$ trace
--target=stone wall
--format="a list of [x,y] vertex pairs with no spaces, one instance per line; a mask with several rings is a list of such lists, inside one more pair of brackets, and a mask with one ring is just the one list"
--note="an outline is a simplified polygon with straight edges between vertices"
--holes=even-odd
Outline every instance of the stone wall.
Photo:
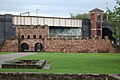
[[[49,52],[71,52],[75,53],[84,52],[114,52],[112,46],[110,42],[107,38],[105,39],[98,38],[86,39],[81,39],[81,37],[78,38],[72,37],[72,39],[67,38],[69,37],[60,38],[62,37],[54,38],[48,38],[49,36],[49,27],[46,25],[42,26],[38,25],[39,26],[16,26],[16,36],[17,38],[13,40],[6,40],[6,43],[5,41],[4,46],[0,51],[4,51],[15,52],[22,50],[17,46],[21,47],[19,46],[23,43],[27,43],[29,46],[28,52],[29,51],[35,51],[35,44],[38,43],[42,44],[42,50],[40,51]],[[22,40],[19,40],[20,38]],[[41,38],[40,36],[41,34]],[[28,37],[29,35],[29,39]],[[19,39],[17,39],[18,37]]]
[[42,39],[24,39],[23,41],[22,39],[21,45],[23,43],[27,43],[29,46],[29,51],[35,51],[35,44],[40,43],[44,46],[44,40]]
[[120,80],[118,79],[117,79],[106,74],[107,75],[103,74],[49,74],[35,73],[0,73],[0,80]]
[[91,38],[93,39],[88,39],[74,38],[73,36],[72,40],[70,40],[66,37],[67,38],[50,38],[46,39],[44,43],[45,43],[44,48],[45,52],[72,52],[74,53],[79,52],[77,53],[82,52],[114,52],[113,48],[112,47],[111,42],[107,39],[99,39]]
[[44,26],[38,25],[36,26],[16,26],[16,36],[17,36],[21,35],[20,36],[24,35],[24,38],[27,39],[27,36],[30,35],[30,39],[33,39],[33,35],[36,35],[36,39],[39,38],[40,34],[42,38],[47,37],[48,37],[49,33],[49,27],[45,25]]
[[17,52],[18,50],[18,40],[6,40],[4,43],[4,47],[1,48],[0,51],[9,52]]
[[[71,39],[67,38],[69,37],[64,38],[60,38],[60,37],[58,38],[51,38],[35,39],[24,39],[21,41],[21,45],[23,43],[27,43],[29,46],[29,51],[35,51],[35,44],[38,43],[42,44],[42,51],[47,52],[69,52],[73,53],[88,52],[94,53],[95,52],[114,52],[114,50],[112,46],[110,41],[106,38],[106,39],[97,38],[99,39],[94,38],[90,39],[81,39],[80,37],[78,38],[74,38],[74,37]],[[13,51],[17,52],[18,50],[18,41],[17,39],[15,40],[6,40],[5,44],[4,42],[4,47],[0,50],[3,51],[8,51],[15,52]]]

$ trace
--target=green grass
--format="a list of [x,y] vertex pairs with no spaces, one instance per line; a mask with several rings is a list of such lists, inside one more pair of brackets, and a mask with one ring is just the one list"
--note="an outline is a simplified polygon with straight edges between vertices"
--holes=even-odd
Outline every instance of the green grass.
[[99,53],[95,54],[94,53],[92,54],[78,54],[72,53],[74,54],[66,53],[36,53],[36,54],[29,56],[21,58],[19,59],[31,59],[35,60],[39,59],[43,60],[43,59],[48,61],[46,62],[51,62],[52,64],[50,69],[48,70],[44,70],[22,69],[0,69],[0,72],[33,72],[50,73],[92,73],[105,74],[110,73],[119,74],[120,72],[120,54],[108,54],[110,53],[102,54],[104,53],[98,54]]
[[12,53],[10,52],[0,52],[0,55]]

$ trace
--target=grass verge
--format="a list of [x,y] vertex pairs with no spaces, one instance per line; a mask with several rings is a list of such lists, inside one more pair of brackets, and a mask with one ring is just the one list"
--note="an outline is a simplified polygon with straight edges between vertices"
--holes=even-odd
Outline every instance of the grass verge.
[[111,54],[107,53],[106,54],[100,53],[102,54],[98,53],[94,54],[95,53],[91,54],[83,54],[85,53],[80,54],[76,54],[72,53],[74,54],[66,53],[37,53],[33,55],[20,58],[18,59],[25,59],[25,60],[29,59],[38,60],[38,59],[43,60],[47,60],[47,62],[51,62],[52,63],[51,68],[47,70],[25,69],[0,69],[0,72],[32,72],[49,73],[89,73],[106,74],[111,73],[115,74],[119,74],[120,72],[120,54],[113,54],[115,53]]
[[0,55],[12,53],[10,52],[0,52]]

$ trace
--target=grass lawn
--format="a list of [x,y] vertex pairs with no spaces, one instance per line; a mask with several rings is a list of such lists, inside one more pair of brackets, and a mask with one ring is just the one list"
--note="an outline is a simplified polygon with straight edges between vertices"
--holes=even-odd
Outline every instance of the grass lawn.
[[0,52],[0,55],[12,53],[10,52]]
[[33,55],[20,58],[21,59],[31,59],[35,60],[39,59],[43,60],[43,59],[48,61],[46,62],[51,62],[52,64],[51,63],[51,68],[48,70],[43,70],[27,69],[0,69],[0,72],[33,72],[50,73],[96,73],[101,74],[105,73],[103,74],[112,73],[119,74],[120,72],[120,54],[113,54],[115,53],[111,54],[107,53],[106,54],[100,53],[102,54],[95,53],[97,54],[92,53],[94,54],[84,54],[86,53],[79,54],[61,53],[37,53]]

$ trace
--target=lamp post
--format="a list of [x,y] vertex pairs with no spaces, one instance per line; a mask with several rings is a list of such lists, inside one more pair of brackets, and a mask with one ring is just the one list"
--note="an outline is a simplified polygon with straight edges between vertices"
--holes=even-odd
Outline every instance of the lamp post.
[[20,17],[22,14],[28,14],[28,16],[30,16],[30,12],[23,12],[25,13],[20,13]]
[[[36,16],[38,16],[38,14],[39,9],[36,9]],[[37,18],[37,26],[38,24],[38,17]]]
[[109,11],[108,6],[108,1],[106,4],[107,11],[106,15],[107,13],[107,21],[108,19],[108,9]]
[[28,14],[28,16],[30,16],[30,12],[23,12],[25,13],[20,13],[20,25],[22,21],[21,17],[22,15],[23,14]]

